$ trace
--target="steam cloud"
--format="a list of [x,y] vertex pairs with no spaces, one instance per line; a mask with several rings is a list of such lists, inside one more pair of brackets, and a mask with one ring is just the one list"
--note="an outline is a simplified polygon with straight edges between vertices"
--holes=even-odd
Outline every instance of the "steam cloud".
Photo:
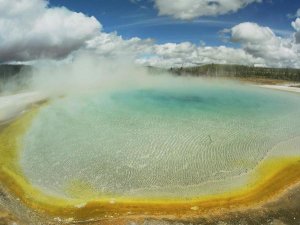
[[[6,96],[0,97],[0,124],[7,122],[19,115],[31,105],[42,100],[54,98],[66,95],[75,95],[93,91],[109,90],[116,88],[119,90],[132,87],[150,87],[159,83],[164,83],[165,76],[155,77],[157,76],[149,76],[149,72],[147,68],[133,63],[133,61],[116,58],[114,60],[104,59],[93,54],[85,53],[81,53],[74,57],[72,61],[61,62],[53,61],[45,61],[36,65],[33,69],[30,74],[19,74],[17,79],[23,86],[19,87],[17,92],[14,93],[15,88],[13,84],[16,84],[17,80],[11,80],[9,85],[5,85],[6,89],[2,91]],[[22,78],[22,83],[18,80]]]

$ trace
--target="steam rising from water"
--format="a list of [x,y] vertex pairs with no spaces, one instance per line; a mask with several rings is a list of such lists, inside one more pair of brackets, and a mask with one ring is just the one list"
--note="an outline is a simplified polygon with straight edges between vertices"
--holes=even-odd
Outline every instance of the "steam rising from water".
[[30,72],[26,71],[21,72],[18,76],[12,78],[2,84],[1,89],[0,108],[0,123],[4,123],[9,120],[17,116],[24,111],[27,107],[36,102],[46,99],[54,99],[58,97],[69,95],[76,95],[97,90],[120,89],[129,88],[133,86],[150,86],[159,83],[167,82],[162,75],[158,81],[157,77],[149,76],[149,72],[146,67],[139,66],[133,63],[130,58],[128,60],[115,58],[113,59],[103,59],[91,54],[81,53],[72,59],[60,62],[48,61],[41,61],[33,64],[33,68]]

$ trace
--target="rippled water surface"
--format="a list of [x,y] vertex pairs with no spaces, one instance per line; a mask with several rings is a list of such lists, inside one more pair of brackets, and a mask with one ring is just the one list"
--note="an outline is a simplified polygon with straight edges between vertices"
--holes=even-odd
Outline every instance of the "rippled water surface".
[[81,191],[91,197],[98,197],[103,195],[161,197],[190,197],[201,193],[201,185],[209,181],[222,180],[245,173],[254,168],[266,155],[269,150],[278,143],[300,135],[300,99],[298,95],[233,84],[219,85],[200,84],[191,86],[181,85],[170,88],[136,89],[100,92],[62,98],[52,102],[41,110],[24,137],[21,164],[25,174],[32,183],[47,192],[68,197],[80,196]]

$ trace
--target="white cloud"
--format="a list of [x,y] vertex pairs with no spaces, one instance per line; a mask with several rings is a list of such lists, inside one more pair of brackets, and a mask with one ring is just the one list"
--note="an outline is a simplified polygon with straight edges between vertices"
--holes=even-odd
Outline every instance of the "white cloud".
[[[297,32],[295,33],[295,37],[296,43],[300,43],[300,18],[299,19],[298,17],[296,20],[292,22],[293,29],[294,28]],[[298,11],[299,13],[300,14],[300,8]],[[299,17],[300,17],[300,16],[299,14]]]
[[293,28],[297,31],[300,31],[300,18],[297,18],[296,20],[292,22],[292,24]]
[[230,48],[223,46],[216,47],[202,46],[198,46],[193,44],[189,42],[179,43],[180,44],[173,43],[169,43],[161,45],[155,45],[153,48],[151,57],[143,58],[138,59],[137,61],[145,65],[165,67],[174,67],[189,66],[193,66],[212,63],[231,64],[238,64],[249,65],[260,64],[264,63],[264,60],[260,58],[255,58],[241,49]]
[[85,42],[100,32],[101,24],[93,17],[88,17],[81,13],[73,12],[63,7],[49,8],[46,0],[0,0],[0,61],[22,60],[32,60],[42,58],[61,58],[66,56],[83,46]]
[[151,51],[153,44],[153,40],[149,39],[141,39],[136,37],[126,40],[125,40],[120,36],[115,33],[102,33],[97,36],[91,40],[87,41],[87,49],[95,52],[99,55],[106,57],[122,56],[129,57],[135,57],[140,54],[144,54]]
[[[63,7],[49,8],[46,0],[20,0],[16,1],[6,0],[0,0],[0,61],[26,61],[38,59],[59,59],[67,57],[77,50],[93,52],[105,58],[119,57],[134,60],[139,63],[146,65],[169,67],[192,66],[211,63],[238,64],[251,65],[256,64],[279,67],[300,67],[300,45],[296,43],[300,41],[300,18],[296,19],[292,24],[296,31],[295,38],[283,38],[278,36],[268,27],[263,27],[253,23],[241,23],[226,31],[230,33],[232,41],[240,44],[241,48],[233,48],[224,46],[212,47],[201,44],[197,45],[189,42],[175,43],[155,44],[153,40],[135,37],[128,39],[123,38],[116,33],[109,33],[101,32],[101,24],[93,17],[88,17],[81,13],[75,13]],[[183,7],[192,2],[205,5],[216,7],[214,13],[220,13],[219,8],[223,5],[229,9],[229,5],[242,7],[254,1],[214,1],[221,3],[217,6],[213,6],[206,1],[191,0],[177,1],[181,4],[171,7]],[[189,15],[199,16],[200,10],[192,9]]]
[[130,0],[130,2],[136,4],[142,1],[140,0]]
[[32,18],[36,16],[32,13],[35,12],[35,14],[41,14],[46,6],[47,8],[47,3],[46,1],[36,0],[30,0],[32,1],[24,0],[11,1],[7,0],[0,0],[0,13],[1,17],[7,18],[11,18],[11,19],[15,17],[22,18],[28,18],[28,17]]
[[299,59],[299,55],[297,49],[298,48],[294,42],[292,38],[283,38],[276,36],[274,32],[268,27],[263,27],[258,25],[258,24],[246,22],[247,23],[242,23],[236,26],[231,29],[232,41],[240,43],[245,51],[251,55],[256,58],[263,58],[268,66],[283,67],[287,66],[290,67],[295,67],[300,66]]
[[192,66],[210,63],[239,64],[250,65],[259,64],[263,64],[264,60],[260,58],[256,58],[246,52],[242,49],[236,49],[223,46],[218,47],[200,46],[193,44],[189,42],[175,43],[156,44],[150,39],[145,40],[138,38],[134,38],[126,40],[114,33],[109,34],[105,33],[101,33],[99,36],[87,42],[87,47],[90,51],[95,52],[99,55],[105,57],[117,58],[122,57],[130,58],[141,64],[169,68],[169,67]]
[[[283,38],[278,36],[268,27],[259,26],[258,24],[246,22],[237,25],[226,31],[230,32],[232,41],[240,44],[242,48],[232,48],[224,46],[215,47],[205,46],[200,46],[187,42],[177,44],[175,43],[168,43],[161,45],[155,45],[152,49],[152,55],[149,57],[139,59],[138,62],[146,65],[167,67],[178,66],[192,66],[211,63],[233,64],[256,65],[263,65],[271,67],[300,67],[300,47],[293,38]],[[300,29],[299,19],[292,24],[297,31]]]
[[239,9],[243,8],[252,3],[257,2],[261,2],[261,0],[213,0],[215,1],[209,0],[155,0],[155,5],[158,10],[160,15],[164,15],[171,16],[177,19],[181,19],[186,20],[194,19],[201,16],[210,16],[221,15],[238,11]]
[[130,58],[140,64],[163,67],[168,67],[193,66],[202,64],[213,63],[245,64],[246,65],[260,64],[264,63],[264,60],[260,58],[256,58],[246,52],[242,49],[229,48],[224,46],[216,47],[212,47],[200,45],[199,46],[189,42],[175,43],[155,44],[153,40],[149,39],[141,39],[136,37],[126,40],[114,33],[102,33],[95,38],[87,42],[87,49],[90,51],[95,52],[99,55],[105,58],[113,58],[126,57],[126,59]]
[[246,22],[235,26],[231,29],[232,35],[232,41],[245,43],[258,43],[267,42],[271,39],[275,37],[275,35],[271,29],[267,27],[262,27],[255,23]]

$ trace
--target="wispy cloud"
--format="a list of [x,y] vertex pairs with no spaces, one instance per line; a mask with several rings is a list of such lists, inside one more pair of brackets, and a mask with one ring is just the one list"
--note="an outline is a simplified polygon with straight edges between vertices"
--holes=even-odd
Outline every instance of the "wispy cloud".
[[287,37],[292,36],[294,32],[290,30],[278,29],[272,29],[274,33],[280,36]]
[[300,7],[295,14],[289,13],[291,14],[287,14],[287,17],[291,19],[293,19],[299,17],[300,17]]
[[[134,27],[152,27],[156,26],[175,25],[188,25],[192,24],[194,25],[199,24],[213,26],[217,26],[222,27],[226,25],[234,25],[235,23],[230,21],[226,21],[207,19],[199,19],[191,21],[188,21],[176,20],[166,17],[159,17],[155,18],[140,20],[136,22],[126,23],[114,26],[115,27],[109,27],[113,29],[118,29]],[[136,16],[139,17],[139,15]]]

